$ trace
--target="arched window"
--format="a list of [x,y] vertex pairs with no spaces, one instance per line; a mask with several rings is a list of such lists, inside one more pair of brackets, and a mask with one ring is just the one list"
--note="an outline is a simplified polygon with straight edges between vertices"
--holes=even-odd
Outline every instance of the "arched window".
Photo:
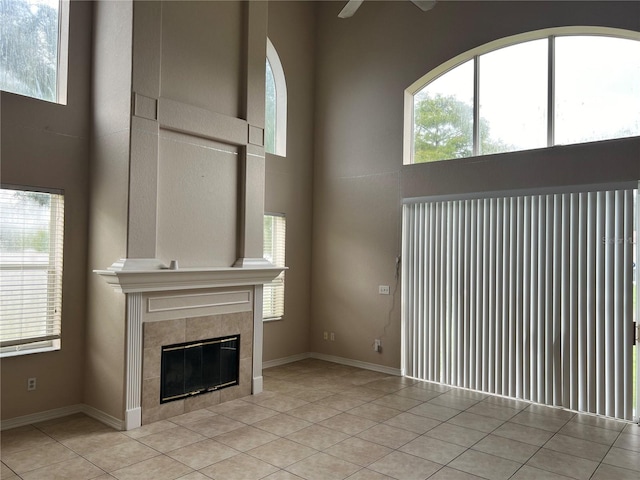
[[266,79],[266,102],[265,125],[265,152],[282,156],[286,155],[287,104],[287,91],[284,73],[279,57],[271,41],[267,38]]
[[425,75],[405,91],[405,125],[412,126],[405,131],[405,163],[418,163],[595,141],[640,135],[640,33],[616,29],[593,27],[563,27],[509,37],[479,47],[454,58]]

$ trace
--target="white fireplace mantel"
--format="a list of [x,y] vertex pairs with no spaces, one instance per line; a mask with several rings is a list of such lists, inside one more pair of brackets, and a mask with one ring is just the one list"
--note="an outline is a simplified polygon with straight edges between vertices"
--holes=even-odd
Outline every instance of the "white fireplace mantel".
[[95,273],[103,277],[107,283],[117,290],[124,293],[151,292],[191,289],[212,288],[234,286],[266,284],[276,278],[285,268],[274,266],[265,260],[246,263],[241,267],[205,267],[169,269],[159,261],[155,259],[121,259],[106,270],[94,270]]

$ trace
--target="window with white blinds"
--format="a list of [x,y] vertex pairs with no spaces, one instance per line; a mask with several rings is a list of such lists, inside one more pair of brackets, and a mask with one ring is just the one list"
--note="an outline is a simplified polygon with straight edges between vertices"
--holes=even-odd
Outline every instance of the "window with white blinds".
[[[285,267],[286,225],[286,219],[284,215],[278,214],[264,214],[264,258],[271,262],[274,266]],[[271,282],[264,285],[263,296],[263,320],[273,320],[283,318],[284,312],[285,272],[283,271]]]
[[40,191],[4,186],[0,190],[0,356],[6,356],[60,349],[63,258],[64,203],[62,192]]
[[421,201],[404,205],[403,259],[403,364],[408,376],[511,397],[629,420],[633,414],[634,339],[633,334],[635,300],[634,267],[636,260],[634,222],[638,191],[629,187],[604,191],[541,194],[475,199]]

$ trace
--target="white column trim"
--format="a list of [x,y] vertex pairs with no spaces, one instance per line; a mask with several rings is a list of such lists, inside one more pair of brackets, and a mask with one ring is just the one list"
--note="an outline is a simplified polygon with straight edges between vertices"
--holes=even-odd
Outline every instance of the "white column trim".
[[253,346],[253,361],[252,384],[252,394],[257,394],[263,391],[262,361],[263,355],[263,285],[259,284],[254,286],[254,306],[253,315],[254,323]]
[[142,411],[141,407],[142,369],[142,332],[143,298],[142,293],[136,292],[127,294],[127,348],[126,371],[126,399],[125,422],[125,430],[130,430],[141,426],[141,415]]

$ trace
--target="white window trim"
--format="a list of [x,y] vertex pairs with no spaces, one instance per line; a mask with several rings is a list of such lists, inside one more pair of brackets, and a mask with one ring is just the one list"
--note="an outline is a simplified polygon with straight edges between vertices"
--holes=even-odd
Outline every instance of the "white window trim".
[[57,90],[57,94],[56,103],[66,105],[67,100],[68,64],[69,27],[69,0],[60,0],[59,12],[58,23],[59,21],[58,48],[58,57],[56,86]]
[[266,56],[272,69],[276,91],[276,111],[275,134],[275,155],[282,156],[286,156],[287,118],[287,89],[284,71],[278,54],[275,48],[269,38],[267,38],[267,52]]
[[[585,26],[569,26],[544,29],[523,33],[499,39],[474,48],[454,57],[435,68],[414,82],[405,90],[404,97],[403,154],[403,165],[413,164],[413,144],[414,96],[426,86],[437,78],[463,63],[487,53],[506,47],[530,41],[559,36],[583,35],[606,36],[640,41],[640,32],[629,30],[607,27]],[[553,138],[550,134],[548,141],[552,143],[546,147],[553,146]],[[553,132],[553,117],[549,122]],[[477,92],[474,92],[474,102],[476,102]],[[549,97],[554,93],[550,88]],[[476,143],[474,138],[474,150],[476,147]]]

